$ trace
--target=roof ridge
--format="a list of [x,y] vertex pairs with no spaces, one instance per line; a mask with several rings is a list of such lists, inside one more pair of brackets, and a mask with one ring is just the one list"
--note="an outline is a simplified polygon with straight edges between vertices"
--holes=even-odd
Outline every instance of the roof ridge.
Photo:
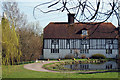
[[[68,22],[50,22],[50,24],[68,24]],[[76,22],[73,24],[77,24],[82,23],[80,24],[87,23],[94,23],[92,24],[97,23],[101,23],[99,22]],[[110,22],[102,22],[108,24],[113,24]]]

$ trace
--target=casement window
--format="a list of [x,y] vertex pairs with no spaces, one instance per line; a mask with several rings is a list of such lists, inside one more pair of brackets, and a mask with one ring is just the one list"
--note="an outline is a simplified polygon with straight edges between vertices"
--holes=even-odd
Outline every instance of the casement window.
[[80,68],[81,70],[88,69],[89,69],[89,65],[87,64],[80,64]]
[[53,48],[58,49],[59,48],[58,44],[59,46],[59,40],[57,39],[52,39],[51,44],[52,49],[55,49]]
[[107,66],[106,64],[106,69],[112,69],[112,64],[108,64]]
[[106,49],[118,49],[118,40],[116,39],[110,39],[106,40]]
[[89,40],[85,39],[82,39],[81,42],[81,49],[89,49]]
[[83,36],[87,36],[88,35],[88,31],[86,30],[82,30],[82,34]]
[[59,49],[51,49],[51,53],[59,53]]
[[106,40],[106,49],[112,49],[113,47],[113,45],[111,44],[113,44],[111,39],[107,39],[109,40]]
[[70,47],[70,40],[68,39],[66,39],[66,48],[69,49]]
[[106,39],[106,43],[108,44],[111,44],[112,42],[112,40],[110,39]]
[[112,49],[106,49],[106,54],[112,54]]
[[118,49],[118,41],[119,40],[115,39],[113,41],[113,49]]
[[88,54],[89,53],[89,49],[81,49],[80,52],[82,54]]
[[80,53],[83,54],[83,53],[88,54],[89,52],[89,40],[87,39],[83,39],[81,40]]
[[52,39],[51,42],[51,53],[59,53],[59,40],[57,39]]
[[71,48],[70,53],[72,53],[72,49]]

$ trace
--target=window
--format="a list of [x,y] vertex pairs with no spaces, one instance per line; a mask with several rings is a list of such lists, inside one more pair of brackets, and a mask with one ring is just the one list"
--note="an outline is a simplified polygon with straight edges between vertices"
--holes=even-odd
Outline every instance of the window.
[[89,53],[89,49],[81,49],[80,52],[82,54],[86,53],[84,54],[88,53],[87,54]]
[[113,47],[113,43],[111,39],[107,39],[106,42],[106,49],[112,49]]
[[119,40],[115,39],[113,41],[113,49],[118,49],[118,41]]
[[87,30],[82,30],[82,35],[88,35],[88,34]]
[[59,40],[57,39],[52,39],[51,44],[51,49],[52,47],[51,52],[52,53],[59,53]]
[[112,69],[112,64],[108,64],[107,66],[106,64],[106,69]]
[[66,48],[69,49],[70,47],[70,40],[68,38],[66,41]]
[[59,45],[58,47],[59,41],[58,39],[52,39],[51,44],[52,49],[55,49],[53,48],[58,49]]
[[112,54],[112,49],[106,49],[106,54]]
[[81,49],[89,49],[89,40],[85,39],[81,40]]
[[59,49],[51,49],[51,53],[59,53]]
[[80,70],[89,69],[89,65],[87,64],[80,64]]
[[59,43],[58,39],[52,39],[52,45],[55,45]]
[[106,44],[112,44],[112,40],[111,39],[107,39],[106,42]]

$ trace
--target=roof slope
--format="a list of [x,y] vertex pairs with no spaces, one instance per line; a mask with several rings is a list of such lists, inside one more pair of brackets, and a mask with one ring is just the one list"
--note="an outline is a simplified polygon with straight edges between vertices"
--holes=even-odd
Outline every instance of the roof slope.
[[111,23],[101,23],[100,25],[95,23],[75,23],[71,25],[67,23],[61,23],[63,22],[58,23],[54,23],[52,22],[48,24],[44,29],[44,38],[57,38],[55,39],[60,38],[69,39],[73,38],[71,39],[81,39],[85,37],[85,36],[80,35],[82,34],[76,34],[77,32],[83,29],[84,29],[88,30],[88,34],[87,38],[116,38],[118,37],[117,33],[118,33],[115,26]]

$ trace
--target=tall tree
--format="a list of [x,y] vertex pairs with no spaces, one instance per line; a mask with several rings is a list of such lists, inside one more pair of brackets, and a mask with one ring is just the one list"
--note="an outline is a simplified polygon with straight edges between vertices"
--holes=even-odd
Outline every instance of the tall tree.
[[20,37],[21,51],[23,55],[22,54],[22,59],[20,60],[25,61],[29,61],[39,59],[42,54],[42,49],[43,41],[42,43],[43,37],[42,35],[36,35],[36,32],[31,28],[21,28],[18,32]]
[[14,24],[15,28],[18,28],[25,27],[27,23],[27,19],[26,21],[27,16],[20,12],[19,8],[18,7],[18,3],[16,2],[3,2],[2,8],[6,15],[8,20],[12,23],[10,24]]
[[10,26],[10,24],[8,23],[10,23],[7,19],[3,18],[2,19],[2,60],[3,64],[7,64],[6,65],[10,64],[14,64],[14,62],[19,62],[20,60],[21,54],[22,56],[19,46],[19,37],[15,31],[15,29],[14,25]]
[[42,33],[41,25],[40,27],[39,21],[34,21],[36,22],[32,22],[26,25],[30,27],[27,27],[28,30],[32,30],[33,31],[35,35],[39,35],[39,37]]

